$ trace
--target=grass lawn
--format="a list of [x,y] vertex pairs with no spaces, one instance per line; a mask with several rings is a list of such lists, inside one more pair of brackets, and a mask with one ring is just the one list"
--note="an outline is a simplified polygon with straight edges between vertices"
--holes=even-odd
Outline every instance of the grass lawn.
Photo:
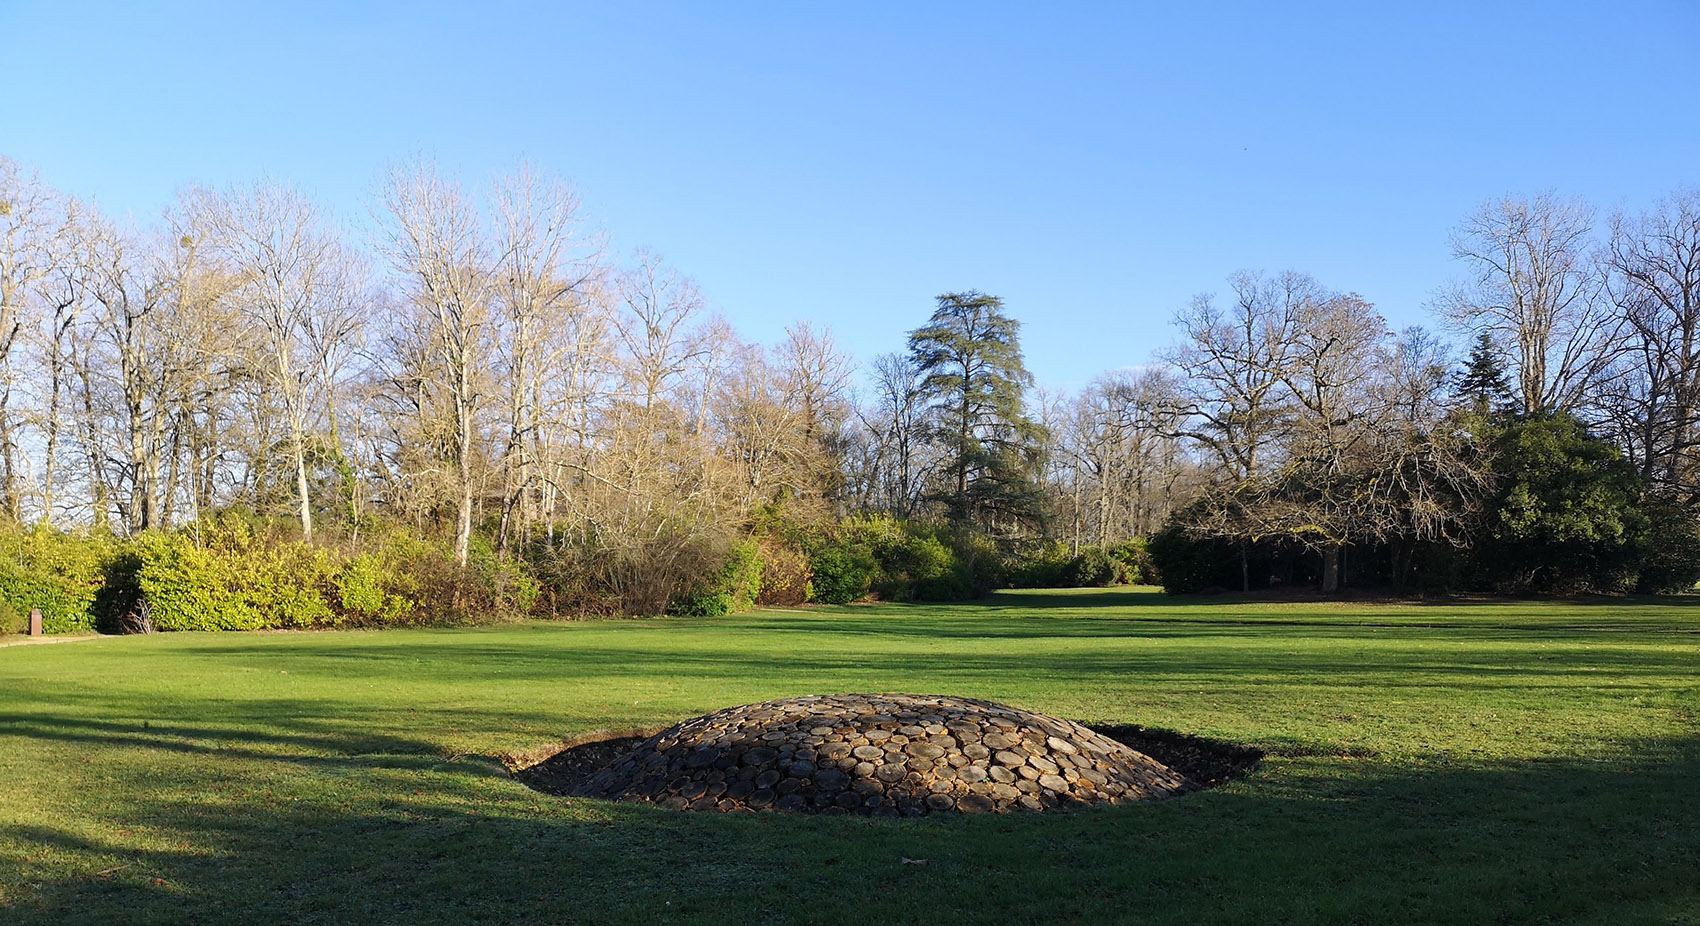
[[[533,624],[454,630],[267,634],[180,634],[0,648],[0,923],[139,922],[1007,922],[1505,922],[1700,923],[1700,601],[1422,605],[1266,603],[1169,599],[1150,591],[1009,592],[972,605],[850,607],[719,619]],[[1067,814],[889,820],[771,814],[729,817],[543,796],[511,780],[496,759],[599,728],[655,727],[724,706],[797,694],[890,690],[981,697],[1082,721],[1142,724],[1253,744],[1270,754],[1249,778],[1176,800]]]

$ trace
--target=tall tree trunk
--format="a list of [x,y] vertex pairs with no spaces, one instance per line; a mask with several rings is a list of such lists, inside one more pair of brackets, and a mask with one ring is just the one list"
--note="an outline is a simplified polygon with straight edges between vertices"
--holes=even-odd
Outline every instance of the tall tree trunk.
[[293,427],[292,444],[293,461],[296,472],[297,489],[299,504],[299,514],[302,530],[303,540],[311,542],[313,535],[313,527],[308,474],[305,458],[305,443],[302,433],[303,427],[298,423]]
[[1340,587],[1340,570],[1343,547],[1337,543],[1331,543],[1324,546],[1321,553],[1322,557],[1322,570],[1321,591],[1325,594],[1332,594],[1338,592]]

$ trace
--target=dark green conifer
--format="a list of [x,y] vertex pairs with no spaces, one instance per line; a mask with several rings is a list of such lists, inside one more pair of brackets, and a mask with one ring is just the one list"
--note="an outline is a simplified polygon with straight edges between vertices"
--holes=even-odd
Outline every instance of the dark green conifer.
[[1043,499],[1035,478],[1043,430],[1027,417],[1023,403],[1024,391],[1034,380],[1025,368],[1019,344],[1019,322],[1003,313],[1000,298],[971,291],[942,294],[928,324],[909,333],[909,357],[923,377],[921,389],[934,420],[934,437],[946,448],[950,481],[938,494],[953,521],[972,524],[992,532],[1005,532],[1040,520]]
[[1504,366],[1502,353],[1486,331],[1480,332],[1457,382],[1455,393],[1461,404],[1479,416],[1516,414],[1517,406]]

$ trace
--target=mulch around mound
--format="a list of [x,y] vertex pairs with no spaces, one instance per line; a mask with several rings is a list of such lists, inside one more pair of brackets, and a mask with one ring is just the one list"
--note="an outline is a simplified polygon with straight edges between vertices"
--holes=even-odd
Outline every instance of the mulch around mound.
[[514,773],[524,784],[546,793],[654,803],[682,809],[916,816],[934,812],[1040,811],[1161,798],[1218,785],[1246,773],[1262,756],[1257,750],[1166,731],[1123,725],[1094,728],[985,701],[916,695],[837,695],[789,699],[731,708],[686,721],[652,735],[607,734],[588,736]]

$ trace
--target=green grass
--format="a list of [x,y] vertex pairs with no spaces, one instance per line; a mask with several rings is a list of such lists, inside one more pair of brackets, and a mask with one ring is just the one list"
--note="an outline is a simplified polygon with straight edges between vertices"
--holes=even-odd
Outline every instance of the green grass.
[[[1700,608],[1681,601],[1396,605],[1178,601],[1147,592],[1009,592],[975,605],[856,607],[722,619],[536,624],[460,630],[131,637],[0,649],[0,922],[1160,922],[1509,922],[1700,923]],[[724,706],[794,694],[899,690],[983,697],[1083,721],[1145,724],[1259,745],[1271,754],[1250,778],[1178,800],[1071,814],[878,820],[777,815],[729,817],[543,796],[511,780],[493,756],[531,750],[592,729],[657,726]]]

